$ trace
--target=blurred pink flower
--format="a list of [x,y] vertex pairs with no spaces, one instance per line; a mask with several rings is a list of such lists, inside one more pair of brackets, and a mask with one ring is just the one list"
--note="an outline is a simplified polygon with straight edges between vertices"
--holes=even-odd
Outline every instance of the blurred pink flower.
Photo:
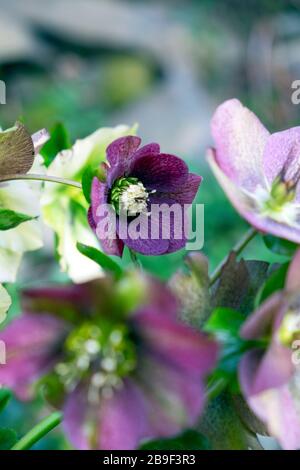
[[[0,335],[7,347],[7,365],[0,368],[0,383],[12,388],[20,399],[27,399],[32,396],[37,379],[43,384],[45,393],[64,412],[64,429],[73,446],[79,449],[134,449],[142,440],[178,434],[184,428],[194,425],[201,412],[205,397],[203,379],[216,363],[217,345],[204,335],[177,320],[177,303],[166,287],[153,279],[142,278],[140,274],[133,279],[123,278],[117,283],[107,278],[85,284],[30,290],[24,293],[23,305],[24,315],[12,321]],[[128,292],[144,293],[138,305],[124,309],[125,299],[135,302],[136,296],[124,294],[133,280]]]
[[261,342],[261,346],[247,352],[240,363],[239,373],[242,390],[253,412],[266,424],[270,434],[277,438],[283,449],[300,449],[300,332],[300,249],[296,254],[290,266],[287,277],[284,291],[278,291],[268,298],[247,320],[241,330],[241,336],[246,339]]
[[217,179],[233,205],[243,218],[258,230],[283,238],[300,243],[300,188],[298,184],[300,176],[300,127],[296,127],[272,134],[271,135],[256,116],[236,99],[232,99],[225,102],[217,108],[211,123],[212,133],[215,143],[215,148],[208,151],[208,160]]

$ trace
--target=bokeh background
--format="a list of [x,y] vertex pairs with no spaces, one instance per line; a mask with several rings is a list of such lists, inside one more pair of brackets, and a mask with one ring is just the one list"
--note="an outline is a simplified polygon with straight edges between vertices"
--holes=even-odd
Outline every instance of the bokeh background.
[[[16,119],[21,119],[32,132],[42,127],[50,128],[61,120],[69,130],[73,139],[85,136],[102,126],[139,123],[139,133],[145,142],[158,141],[164,151],[177,154],[186,160],[194,171],[205,176],[196,201],[205,204],[205,239],[204,252],[209,256],[211,269],[218,263],[247,227],[234,211],[217,185],[205,161],[205,149],[211,142],[209,122],[215,107],[226,98],[237,97],[254,110],[272,131],[300,124],[300,107],[291,102],[292,82],[300,78],[300,0],[82,0],[0,0],[0,79],[5,81],[7,86],[7,105],[0,105],[0,124],[3,128],[12,126]],[[46,236],[46,248],[25,257],[17,285],[9,289],[13,295],[22,286],[32,284],[37,280],[51,281],[64,279],[55,262],[51,239]],[[35,404],[24,407],[15,401],[1,418],[7,426],[15,426],[20,433],[25,432],[44,412],[38,399]],[[164,278],[176,270],[183,256],[183,252],[161,258],[143,258],[142,262],[152,272]],[[58,430],[39,443],[39,448],[66,448],[67,444]],[[272,260],[259,238],[247,250],[246,257]],[[16,293],[12,314],[18,313],[18,299]]]

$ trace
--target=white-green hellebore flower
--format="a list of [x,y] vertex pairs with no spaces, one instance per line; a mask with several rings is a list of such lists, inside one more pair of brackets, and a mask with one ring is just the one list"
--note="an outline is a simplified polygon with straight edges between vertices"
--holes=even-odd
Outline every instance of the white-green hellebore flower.
[[[87,220],[88,204],[82,192],[76,188],[56,184],[46,183],[41,201],[44,222],[55,231],[57,238],[57,249],[62,270],[67,272],[71,279],[77,283],[85,282],[101,276],[101,270],[98,265],[81,254],[76,247],[77,242],[99,248],[99,244],[89,226]],[[121,125],[113,128],[101,128],[92,134],[83,139],[77,140],[72,148],[59,153],[47,169],[47,175],[80,182],[84,172],[88,167],[97,168],[101,162],[105,160],[107,146],[117,138],[135,133],[136,128]]]

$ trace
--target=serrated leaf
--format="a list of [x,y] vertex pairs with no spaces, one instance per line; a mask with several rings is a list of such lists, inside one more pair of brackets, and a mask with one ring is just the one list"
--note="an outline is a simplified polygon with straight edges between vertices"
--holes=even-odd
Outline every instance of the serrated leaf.
[[0,450],[10,450],[14,445],[17,441],[17,435],[15,431],[11,429],[5,428],[0,428]]
[[122,277],[123,272],[122,268],[114,261],[108,256],[104,253],[100,251],[93,247],[85,245],[81,243],[77,243],[77,247],[80,253],[96,262],[100,266],[106,271],[114,274],[118,278]]
[[1,390],[0,388],[0,412],[5,408],[11,398],[11,394],[10,390],[2,388]]
[[47,168],[50,165],[58,153],[64,150],[71,148],[72,144],[68,132],[65,127],[62,123],[57,123],[50,132],[50,138],[42,148],[40,152],[44,159],[44,163]]
[[35,217],[30,216],[7,209],[0,209],[0,231],[3,231],[12,229],[23,223],[34,219]]
[[298,246],[296,243],[270,235],[265,235],[263,238],[264,242],[268,249],[274,253],[285,256],[292,257],[296,250],[297,250]]
[[0,177],[2,176],[16,174],[26,174],[32,166],[34,159],[35,152],[34,151],[34,145],[30,134],[22,123],[17,122],[15,126],[5,131],[0,132]]
[[142,450],[209,450],[210,446],[208,441],[203,435],[198,432],[194,430],[188,430],[178,436],[173,438],[165,439],[154,440],[146,442],[139,448]]

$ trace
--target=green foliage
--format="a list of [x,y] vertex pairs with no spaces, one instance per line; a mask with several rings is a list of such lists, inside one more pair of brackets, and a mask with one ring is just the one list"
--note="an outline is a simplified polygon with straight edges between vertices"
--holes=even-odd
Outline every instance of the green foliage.
[[3,231],[12,229],[16,227],[22,223],[35,219],[35,217],[29,216],[25,214],[19,213],[12,210],[0,208],[0,231],[2,230]]
[[63,124],[59,122],[53,127],[50,133],[50,138],[43,147],[40,152],[44,159],[44,163],[47,168],[50,165],[58,153],[64,150],[71,148],[71,141],[68,132]]
[[271,235],[265,235],[263,238],[265,244],[269,250],[276,254],[292,257],[297,249],[298,245],[290,241],[283,239],[281,239]]
[[289,263],[284,263],[277,268],[279,269],[275,269],[263,284],[256,297],[255,302],[255,306],[258,306],[271,295],[275,292],[280,290],[284,288],[285,281],[287,272],[288,271]]
[[202,435],[198,432],[194,430],[188,430],[176,437],[168,439],[164,439],[149,441],[144,443],[139,449],[146,450],[208,450],[211,448],[209,443],[207,439]]
[[14,446],[17,441],[17,435],[15,431],[11,429],[7,428],[0,428],[0,450],[9,450]]
[[107,255],[93,247],[85,245],[81,243],[77,243],[77,247],[81,254],[86,256],[94,261],[106,271],[112,273],[118,278],[122,276],[123,271],[121,267]]

